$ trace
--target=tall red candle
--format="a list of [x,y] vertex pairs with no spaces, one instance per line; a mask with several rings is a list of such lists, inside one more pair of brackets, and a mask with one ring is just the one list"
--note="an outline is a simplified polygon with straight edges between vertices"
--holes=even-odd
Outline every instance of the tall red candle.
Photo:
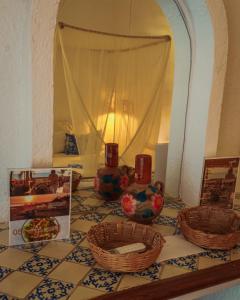
[[116,143],[107,143],[105,146],[105,163],[106,167],[118,167],[118,144]]
[[135,162],[135,169],[136,183],[143,184],[147,184],[151,183],[152,164],[152,158],[150,155],[144,154],[138,154],[140,155],[136,155]]

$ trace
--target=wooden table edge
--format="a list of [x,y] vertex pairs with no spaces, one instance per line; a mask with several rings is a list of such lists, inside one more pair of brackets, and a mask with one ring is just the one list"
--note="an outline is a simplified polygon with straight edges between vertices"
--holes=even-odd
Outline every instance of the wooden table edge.
[[99,300],[106,300],[110,299],[119,300],[125,299],[138,300],[154,300],[169,299],[180,296],[217,285],[240,278],[240,260],[236,260],[231,262],[212,267],[173,277],[152,282],[148,284],[143,285],[120,291],[108,294],[95,298]]

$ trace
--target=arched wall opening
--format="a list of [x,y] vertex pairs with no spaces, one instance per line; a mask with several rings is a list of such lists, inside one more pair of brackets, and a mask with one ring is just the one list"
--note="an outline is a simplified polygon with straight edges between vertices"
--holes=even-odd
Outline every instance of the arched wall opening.
[[[205,155],[215,155],[216,146],[218,135],[222,96],[223,84],[225,73],[225,60],[227,49],[227,25],[224,7],[222,1],[214,0],[202,1],[181,0],[171,1],[157,0],[170,23],[175,37],[176,57],[175,73],[174,98],[176,106],[173,110],[176,116],[175,125],[171,123],[171,133],[177,129],[177,121],[180,117],[177,109],[182,107],[180,98],[188,99],[188,107],[185,130],[182,134],[183,139],[178,134],[175,142],[171,146],[173,150],[169,150],[168,159],[170,167],[167,171],[167,176],[179,176],[181,180],[181,193],[184,200],[193,205],[197,203],[201,180],[202,162]],[[49,1],[33,0],[30,6],[18,11],[26,21],[24,32],[29,34],[29,41],[20,49],[16,48],[16,56],[27,47],[30,59],[25,59],[22,68],[26,68],[30,71],[21,75],[24,79],[18,94],[23,99],[29,99],[29,103],[17,101],[14,107],[9,104],[8,114],[14,114],[17,110],[23,112],[24,126],[29,130],[29,135],[21,135],[22,152],[29,153],[27,157],[19,156],[19,147],[13,147],[1,155],[4,159],[4,163],[1,168],[1,181],[6,183],[1,191],[1,222],[8,219],[8,208],[7,199],[8,195],[7,172],[7,167],[49,167],[52,163],[53,108],[53,57],[54,33],[60,0]],[[187,93],[181,87],[183,71],[181,59],[186,57],[184,40],[178,36],[179,23],[188,28],[192,41],[192,67],[190,87]],[[174,148],[179,147],[179,140],[184,141],[184,154],[182,162],[181,172],[175,172],[174,157]],[[16,8],[10,2],[8,20],[15,19]],[[16,127],[12,127],[7,134],[11,140],[15,135]],[[7,34],[5,41],[16,40],[13,35]],[[9,76],[14,81],[19,74],[15,72]],[[2,141],[8,142],[4,133]],[[3,18],[5,25],[9,23]],[[6,45],[4,51],[8,50]],[[11,96],[8,103],[11,103]],[[211,117],[214,111],[214,118]]]
[[[218,19],[224,24],[227,24],[223,3],[219,1],[170,1],[159,0],[157,1],[168,20],[173,31],[175,42],[175,74],[173,96],[172,119],[170,137],[171,142],[168,152],[167,184],[166,189],[175,192],[171,193],[177,195],[180,187],[176,183],[180,178],[181,188],[181,197],[191,205],[198,203],[202,172],[202,164],[205,155],[215,155],[219,125],[218,114],[220,115],[225,68],[224,63],[219,71],[221,59],[227,48],[227,44],[221,42],[227,40],[227,33],[226,29],[219,35]],[[48,57],[48,63],[37,67],[41,69],[39,73],[33,61],[33,80],[37,83],[37,77],[41,76],[41,70],[46,74],[46,67],[49,71],[51,81],[45,82],[49,97],[44,96],[41,100],[45,112],[46,102],[49,108],[48,115],[48,121],[45,128],[38,125],[42,120],[39,113],[33,109],[37,117],[33,125],[33,166],[49,166],[51,163],[52,143],[46,148],[41,147],[41,142],[37,137],[42,136],[45,140],[52,141],[53,119],[52,109],[53,105],[53,90],[52,86],[53,78],[52,64],[53,46],[53,39],[58,7],[60,1],[56,1],[46,6],[37,1],[37,5],[33,8],[33,19],[36,18],[33,25],[40,36],[45,35],[46,29],[36,26],[41,19],[40,14],[44,18],[48,18],[46,25],[50,31],[47,36],[48,46],[43,49],[39,39],[33,47],[36,59],[38,52],[42,51],[44,56]],[[214,122],[209,116],[216,104],[218,108]],[[40,102],[40,93],[36,92],[36,96],[33,100],[33,104]],[[191,62],[191,74],[186,70]],[[185,126],[179,126],[179,122],[185,122]],[[184,147],[183,154],[178,150]],[[187,114],[185,105],[188,101]],[[220,43],[221,49],[216,50]]]
[[[108,103],[111,95],[107,92],[114,87],[116,92],[115,97],[118,108],[121,112],[123,94],[126,111],[116,116],[110,114],[111,119],[117,123],[115,140],[119,145],[120,163],[134,164],[133,158],[144,144],[145,152],[152,154],[154,160],[156,144],[165,146],[169,139],[169,129],[171,121],[171,105],[175,56],[174,55],[174,42],[169,24],[159,5],[153,1],[139,0],[140,1],[125,0],[120,2],[91,0],[87,2],[83,0],[65,0],[60,3],[58,14],[58,23],[56,27],[55,52],[54,91],[54,124],[53,147],[53,166],[66,166],[70,163],[83,165],[84,175],[89,176],[96,174],[96,167],[92,161],[95,157],[96,149],[90,149],[89,145],[97,145],[89,140],[96,140],[98,132],[104,142],[112,142],[109,130],[114,127],[108,121],[103,130],[104,116],[101,111],[107,111]],[[92,61],[97,58],[89,53],[91,51],[83,50],[89,43],[93,43],[94,38],[101,40],[101,45],[98,41],[98,48],[102,45],[107,46],[114,38],[118,45],[123,38],[115,35],[123,35],[129,38],[122,43],[127,43],[129,47],[134,42],[142,43],[146,42],[143,38],[149,39],[150,45],[157,37],[170,36],[171,40],[160,45],[123,53],[123,57],[119,57],[118,52],[114,54],[116,58],[115,65],[119,59],[123,58],[121,66],[113,67],[107,63],[112,55],[103,51],[96,68]],[[134,136],[138,141],[137,147],[131,145],[130,138],[133,131],[137,132],[139,128],[141,116],[138,112],[139,103],[143,103],[143,108],[148,101],[154,105],[159,102],[158,106],[161,111],[150,113],[152,118],[146,117],[150,121],[149,128],[153,122],[158,124],[153,128],[160,128],[158,138],[154,142],[144,141],[144,136],[140,137],[143,142],[141,145],[138,137]],[[72,130],[78,143],[79,156],[64,155],[64,146],[65,128],[73,128],[74,122],[76,127]],[[86,121],[84,113],[80,111],[76,115],[71,109],[72,105],[81,106],[82,100],[88,108],[88,115],[94,116],[95,128],[85,125]],[[165,47],[169,47],[170,52],[166,62],[155,62],[155,68],[152,68],[152,62],[157,55],[160,59],[164,54]],[[121,160],[121,155],[126,145],[122,146],[125,140],[129,141],[130,148],[125,156],[125,161]],[[105,72],[107,67],[112,73],[112,77],[117,76],[115,86],[110,86],[115,83],[108,79]],[[75,81],[80,97],[73,93],[74,87],[68,81]],[[123,138],[118,134],[120,126],[122,132],[129,131],[129,136]],[[164,72],[161,80],[156,81],[156,76],[163,68]],[[152,91],[159,88],[158,97],[153,96]],[[63,70],[69,67],[68,78]],[[103,107],[100,111],[98,105],[101,101]],[[85,70],[82,77],[79,69]],[[100,80],[98,76],[99,72],[104,79]],[[148,122],[143,122],[146,131]],[[101,145],[97,152],[103,152]],[[101,95],[100,90],[104,92],[105,98]],[[66,59],[62,58],[64,51]],[[156,73],[156,63],[159,69]],[[150,82],[156,82],[153,87]],[[131,106],[135,107],[130,113]],[[131,64],[132,59],[137,62]],[[58,26],[63,23],[67,26]],[[97,112],[99,116],[95,121]],[[107,38],[103,33],[108,33]],[[81,142],[86,145],[83,148]],[[135,122],[131,122],[133,117]],[[78,117],[83,114],[82,118]],[[166,68],[162,65],[166,64]]]

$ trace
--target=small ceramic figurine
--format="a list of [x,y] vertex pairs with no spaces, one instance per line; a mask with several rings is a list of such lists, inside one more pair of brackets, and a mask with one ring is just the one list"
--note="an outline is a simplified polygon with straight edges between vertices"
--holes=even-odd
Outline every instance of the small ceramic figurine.
[[124,190],[128,185],[128,175],[122,175],[118,166],[118,144],[114,143],[107,143],[105,146],[105,167],[98,169],[97,174],[95,178],[95,189],[101,197],[105,200],[116,200],[120,197]]
[[150,155],[140,154],[136,156],[135,163],[135,183],[131,184],[126,190],[121,199],[121,204],[123,211],[128,218],[134,221],[141,223],[148,224],[152,222],[160,213],[162,209],[164,204],[163,191],[163,184],[159,181],[152,185],[151,183],[152,161]]

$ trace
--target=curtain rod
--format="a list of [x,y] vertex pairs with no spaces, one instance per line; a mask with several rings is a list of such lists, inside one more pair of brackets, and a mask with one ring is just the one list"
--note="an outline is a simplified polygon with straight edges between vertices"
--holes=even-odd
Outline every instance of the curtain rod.
[[130,35],[116,34],[104,32],[94,30],[90,29],[83,28],[67,24],[63,22],[58,22],[60,29],[64,29],[64,27],[66,27],[77,30],[93,33],[105,35],[112,36],[128,38],[132,38],[151,39],[156,39],[165,41],[169,41],[171,40],[171,36],[170,35],[154,36],[136,36]]

